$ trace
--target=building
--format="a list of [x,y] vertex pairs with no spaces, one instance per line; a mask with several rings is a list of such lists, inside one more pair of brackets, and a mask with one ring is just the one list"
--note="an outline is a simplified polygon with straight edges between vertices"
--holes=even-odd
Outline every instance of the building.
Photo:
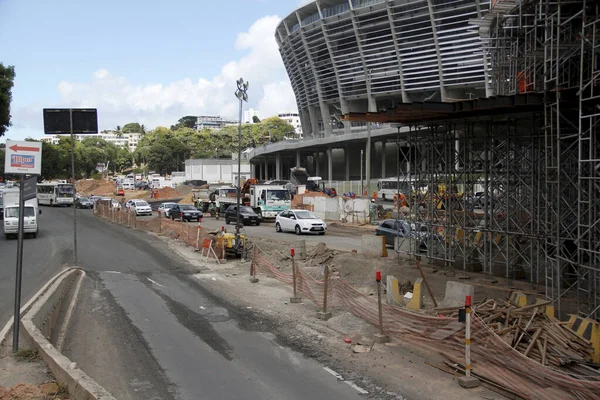
[[277,117],[287,122],[294,127],[296,136],[301,139],[302,137],[302,127],[299,114],[297,113],[279,113]]
[[[230,185],[235,183],[238,169],[238,159],[189,159],[185,161],[185,180],[189,181],[196,180],[202,180],[212,184],[222,183]],[[241,160],[241,174],[240,179],[245,182],[251,175],[250,163],[246,160]]]
[[[103,132],[93,135],[76,135],[76,140],[79,141],[88,136],[92,136],[106,140],[108,142],[115,144],[117,147],[126,148],[131,152],[135,151],[139,142],[144,134],[140,133],[118,133],[115,131],[101,131]],[[61,136],[70,136],[68,135],[50,135],[39,138],[39,141],[53,144],[55,145],[59,143]]]
[[484,54],[482,38],[471,22],[486,13],[491,3],[485,0],[460,0],[449,2],[422,0],[330,0],[309,2],[283,19],[276,30],[275,37],[295,95],[305,140],[317,136],[343,133],[360,124],[342,120],[341,115],[393,109],[397,104],[426,101],[441,101],[445,102],[484,97],[491,94],[485,75],[489,62],[489,55]]
[[253,117],[255,117],[260,118],[260,114],[258,110],[255,110],[251,108],[248,110],[244,111],[243,123],[253,123]]
[[219,116],[197,116],[196,129],[198,131],[205,129],[213,129],[218,130],[225,126],[230,125],[238,124],[239,121],[231,118],[226,118]]

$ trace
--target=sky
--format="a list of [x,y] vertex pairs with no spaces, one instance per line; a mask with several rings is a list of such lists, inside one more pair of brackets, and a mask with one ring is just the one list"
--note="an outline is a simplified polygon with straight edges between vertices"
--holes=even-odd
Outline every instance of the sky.
[[237,118],[239,103],[235,96],[236,80],[242,77],[250,83],[248,92],[249,100],[244,109],[253,108],[260,111],[261,119],[282,112],[296,112],[297,108],[293,92],[274,38],[275,29],[280,20],[309,0],[124,0],[0,0],[0,63],[15,66],[16,75],[11,108],[12,125],[3,139],[21,140],[28,137],[37,138],[44,136],[42,108],[98,108],[99,130],[112,129],[130,122],[137,122],[151,129],[157,126],[170,126],[184,115],[218,115]]

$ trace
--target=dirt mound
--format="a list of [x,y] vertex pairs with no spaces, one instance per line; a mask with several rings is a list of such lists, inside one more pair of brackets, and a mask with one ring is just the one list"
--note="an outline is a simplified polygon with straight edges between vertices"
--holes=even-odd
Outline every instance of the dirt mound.
[[179,192],[172,188],[166,187],[168,188],[164,188],[158,189],[157,196],[157,198],[162,199],[169,199],[176,198],[181,196]]
[[95,195],[110,195],[114,194],[115,187],[114,183],[110,181],[100,180],[83,180],[76,183],[77,192],[88,195],[94,194]]
[[184,195],[184,196],[191,193],[194,188],[194,186],[190,185],[180,185],[175,189],[180,195]]
[[194,204],[193,199],[193,193],[189,192],[191,193],[186,194],[184,198],[178,202],[180,203],[178,204]]

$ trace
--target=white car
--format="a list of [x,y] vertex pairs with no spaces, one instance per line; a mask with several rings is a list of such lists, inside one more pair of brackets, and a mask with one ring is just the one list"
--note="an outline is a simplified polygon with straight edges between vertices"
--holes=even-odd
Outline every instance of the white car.
[[152,211],[151,207],[146,201],[142,200],[135,200],[131,203],[130,208],[130,210],[134,212],[136,216],[143,215],[152,215]]
[[131,207],[131,206],[135,200],[132,199],[132,200],[127,201],[126,205],[125,206],[126,210],[129,211]]
[[324,235],[327,229],[327,224],[312,212],[304,210],[286,210],[277,215],[275,227],[277,232],[294,232],[298,235],[305,233],[317,233],[320,235]]
[[158,214],[159,216],[163,216],[163,215],[168,218],[169,216],[169,211],[173,206],[177,204],[178,203],[171,202],[161,203],[158,209]]

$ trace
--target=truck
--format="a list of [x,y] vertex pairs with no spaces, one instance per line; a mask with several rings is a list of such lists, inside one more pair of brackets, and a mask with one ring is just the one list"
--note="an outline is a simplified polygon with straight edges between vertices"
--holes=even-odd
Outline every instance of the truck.
[[237,188],[229,186],[223,186],[215,189],[206,188],[194,189],[193,192],[193,198],[194,204],[198,209],[204,213],[209,212],[214,213],[218,212],[224,214],[225,211],[229,206],[237,203]]
[[[20,193],[18,187],[4,189],[3,196],[3,203],[4,207],[3,214],[3,225],[4,233],[7,239],[11,236],[18,234],[19,218],[19,205]],[[31,234],[34,238],[37,237],[39,228],[38,217],[42,212],[39,208],[37,196],[36,198],[25,201],[24,216],[24,234]]]
[[242,203],[251,206],[262,219],[275,218],[280,212],[291,208],[291,198],[289,185],[273,184],[257,184],[259,183],[249,185],[249,190],[243,194],[243,198]]

